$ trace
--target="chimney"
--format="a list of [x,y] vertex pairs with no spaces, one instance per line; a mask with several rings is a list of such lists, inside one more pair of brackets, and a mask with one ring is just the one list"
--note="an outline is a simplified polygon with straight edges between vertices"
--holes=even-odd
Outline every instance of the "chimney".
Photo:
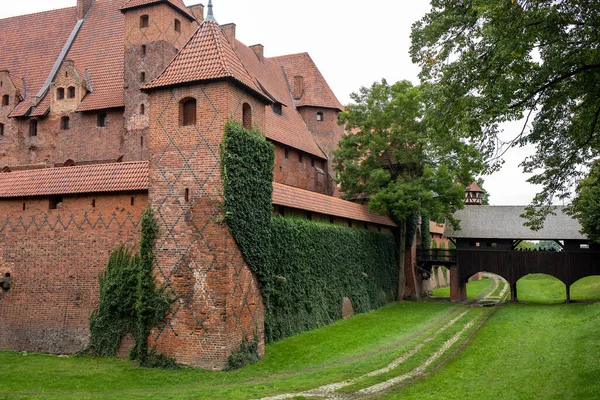
[[202,23],[204,20],[204,5],[202,4],[197,4],[195,5],[189,6],[188,9],[192,15],[196,18],[197,23]]
[[94,0],[77,0],[77,19],[79,20],[84,19],[94,2]]
[[294,76],[293,95],[294,99],[297,100],[301,99],[302,96],[304,91],[304,80],[303,76]]
[[235,46],[236,31],[236,26],[233,22],[228,24],[222,25],[220,27],[223,32],[232,46],[235,51],[236,45]]
[[250,47],[255,53],[261,64],[265,63],[264,62],[264,46],[260,44],[255,44],[257,45],[250,46]]

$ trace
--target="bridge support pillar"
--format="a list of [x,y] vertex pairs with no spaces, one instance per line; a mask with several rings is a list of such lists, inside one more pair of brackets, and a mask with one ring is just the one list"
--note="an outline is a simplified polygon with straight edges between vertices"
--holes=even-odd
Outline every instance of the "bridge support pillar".
[[466,300],[467,295],[466,290],[466,282],[460,278],[460,273],[459,266],[455,266],[450,269],[450,298],[451,302],[460,302]]
[[570,286],[571,285],[566,285],[566,299],[565,303],[567,304],[571,303]]
[[514,283],[510,283],[511,297],[511,302],[516,303],[518,303],[517,287],[517,283],[515,281]]

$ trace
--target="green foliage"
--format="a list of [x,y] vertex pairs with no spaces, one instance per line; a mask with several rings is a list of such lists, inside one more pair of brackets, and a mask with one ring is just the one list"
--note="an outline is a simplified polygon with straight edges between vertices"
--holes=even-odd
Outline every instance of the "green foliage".
[[159,354],[153,349],[149,353],[147,342],[151,330],[163,322],[173,300],[166,290],[166,286],[157,287],[153,273],[153,247],[159,229],[149,208],[142,214],[140,253],[133,256],[124,246],[120,247],[111,254],[106,269],[99,279],[100,285],[100,302],[90,319],[91,342],[89,353],[95,356],[114,356],[118,350],[122,339],[129,332],[135,337],[135,344],[131,351],[130,358],[139,361],[140,365],[147,367],[175,367],[174,360]]
[[259,132],[244,130],[237,122],[230,122],[226,127],[224,140],[221,148],[225,203],[225,213],[231,232],[249,265],[256,274],[261,288],[265,310],[265,338],[269,342],[325,325],[342,317],[342,301],[345,296],[351,298],[355,312],[364,312],[385,304],[393,295],[397,275],[395,239],[392,233],[382,233],[302,220],[273,217],[271,200],[274,156],[273,146],[267,142]]
[[255,336],[254,341],[250,342],[245,338],[241,341],[240,349],[229,356],[225,370],[227,371],[231,371],[245,367],[245,366],[253,364],[259,361],[260,359],[258,351],[258,340]]
[[412,246],[414,239],[415,241],[416,234],[418,230],[419,224],[419,216],[418,212],[414,212],[407,217],[406,222],[406,249],[410,249]]
[[452,139],[439,140],[434,130],[428,128],[424,120],[425,105],[420,88],[407,81],[398,82],[391,86],[384,80],[380,83],[375,83],[369,88],[362,87],[359,93],[352,93],[353,104],[348,105],[345,112],[340,115],[340,123],[346,124],[346,129],[354,133],[342,139],[335,154],[337,175],[344,197],[350,199],[360,196],[369,198],[369,206],[373,211],[390,216],[396,221],[402,221],[414,215],[422,213],[435,220],[446,220],[456,224],[453,213],[464,205],[464,186],[456,185],[456,181],[471,182],[473,172],[478,168],[467,148],[456,142],[453,149],[448,147]]
[[533,250],[537,249],[537,244],[529,241],[521,241],[518,246],[517,244],[516,250]]
[[582,226],[582,232],[594,241],[600,243],[600,161],[597,161],[593,166],[587,178],[583,179],[579,184],[577,188],[577,197],[573,202],[570,211],[580,222]]
[[[554,197],[565,198],[570,195],[572,184],[584,175],[586,170],[580,165],[588,165],[600,156],[600,37],[597,33],[600,19],[600,2],[587,0],[556,1],[552,0],[513,0],[509,1],[487,0],[433,0],[431,12],[413,25],[411,54],[413,61],[421,66],[421,77],[428,106],[427,119],[431,126],[443,127],[453,137],[476,143],[489,162],[489,171],[497,170],[503,162],[499,154],[511,147],[534,145],[537,151],[523,161],[524,171],[535,174],[528,181],[543,186],[526,213],[532,227],[539,229]],[[509,138],[502,137],[503,122],[521,121],[523,127]]]
[[422,215],[424,216],[421,216],[421,238],[422,248],[427,249],[432,248],[431,238],[430,231],[430,220],[426,215]]

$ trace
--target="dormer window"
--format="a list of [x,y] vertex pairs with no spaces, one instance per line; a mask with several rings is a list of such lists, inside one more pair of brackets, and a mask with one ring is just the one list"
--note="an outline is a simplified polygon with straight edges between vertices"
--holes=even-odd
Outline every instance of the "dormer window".
[[60,126],[61,130],[69,130],[70,128],[70,118],[67,116],[62,116],[61,119]]
[[67,98],[72,99],[76,98],[75,97],[75,87],[71,86],[72,87],[68,87],[67,92]]
[[181,32],[181,24],[180,20],[176,19],[174,21],[174,30],[177,32]]
[[196,118],[197,106],[196,99],[192,98],[183,99],[180,103],[180,125],[185,126],[191,126],[196,124]]
[[2,106],[8,106],[9,104],[9,95],[3,95],[2,98]]
[[65,96],[65,89],[61,87],[57,89],[57,100],[63,100]]
[[147,15],[142,15],[140,18],[140,28],[147,28],[149,25],[149,16]]
[[323,112],[317,112],[317,116],[316,118],[318,122],[320,122],[324,121],[324,117]]

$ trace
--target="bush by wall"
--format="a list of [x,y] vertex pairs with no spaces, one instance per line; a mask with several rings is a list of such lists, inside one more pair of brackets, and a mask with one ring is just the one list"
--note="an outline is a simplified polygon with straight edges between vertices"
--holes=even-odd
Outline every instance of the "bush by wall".
[[382,233],[299,219],[273,217],[271,200],[273,175],[274,149],[258,131],[245,131],[238,123],[231,122],[227,125],[221,150],[222,167],[225,201],[225,215],[231,231],[247,262],[256,274],[259,281],[265,307],[265,339],[270,342],[325,325],[342,317],[343,297],[349,297],[352,301],[355,312],[364,312],[378,307],[393,299],[397,280],[397,248],[393,233]]

